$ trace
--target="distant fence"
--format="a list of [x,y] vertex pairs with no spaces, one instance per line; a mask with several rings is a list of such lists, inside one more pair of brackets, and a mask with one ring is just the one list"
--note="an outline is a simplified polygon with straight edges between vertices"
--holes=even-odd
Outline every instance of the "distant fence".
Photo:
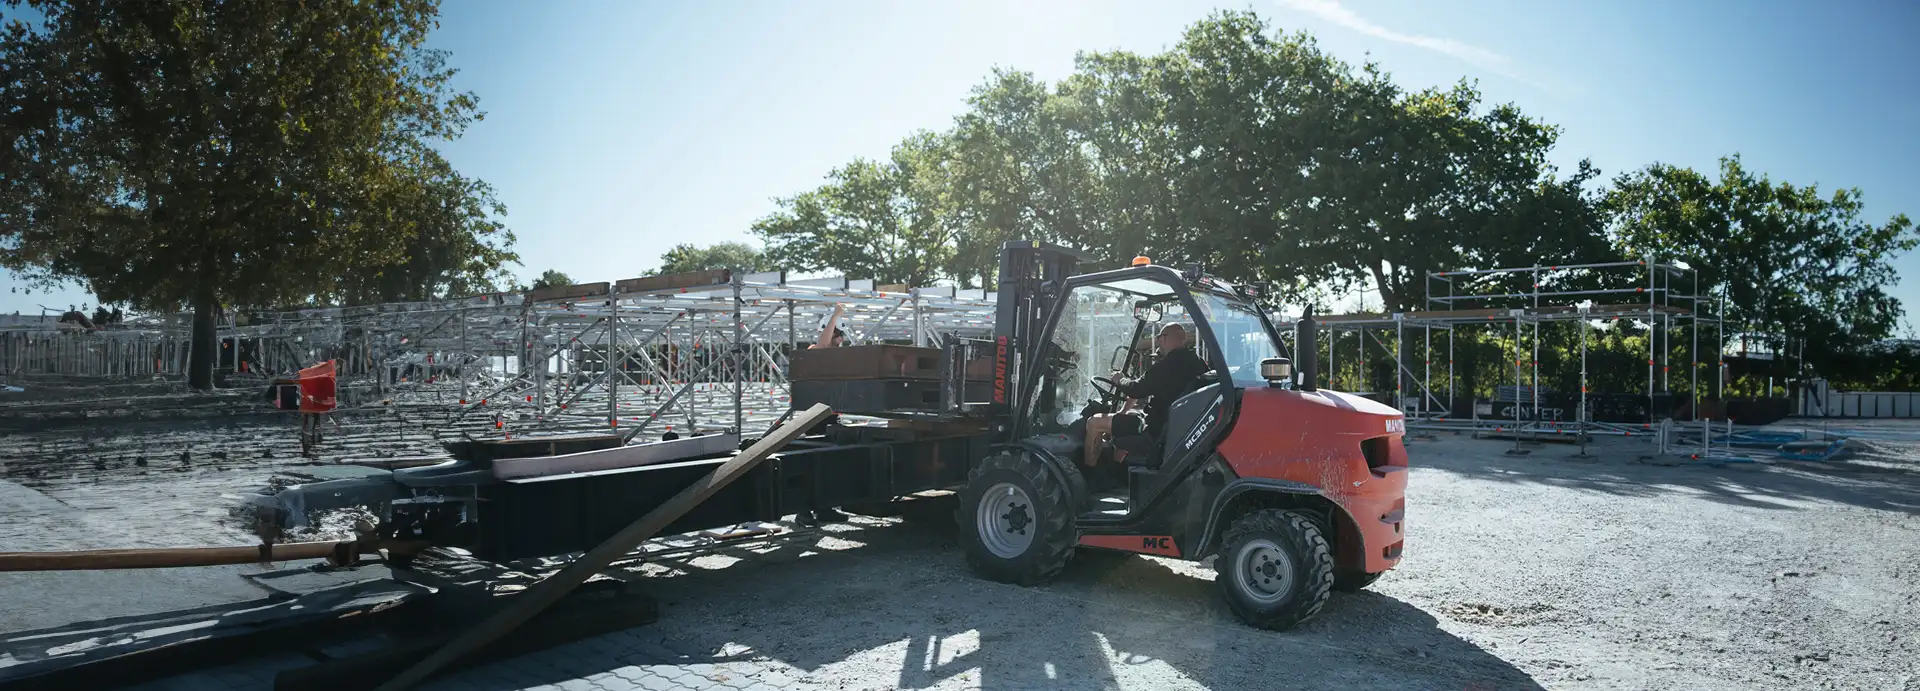
[[1814,379],[1801,389],[1795,401],[1795,414],[1808,417],[1881,418],[1920,418],[1920,392],[1834,392],[1823,379]]
[[58,375],[107,378],[161,375],[177,375],[184,372],[188,345],[186,338],[153,332],[121,331],[77,332],[38,330],[0,331],[0,375]]

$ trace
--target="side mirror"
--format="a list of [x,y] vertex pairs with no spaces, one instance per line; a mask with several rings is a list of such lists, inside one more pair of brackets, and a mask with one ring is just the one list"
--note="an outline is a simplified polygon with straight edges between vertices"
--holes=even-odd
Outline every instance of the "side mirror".
[[1272,386],[1278,386],[1284,383],[1291,383],[1293,378],[1293,370],[1291,360],[1283,357],[1265,358],[1260,363],[1260,375]]

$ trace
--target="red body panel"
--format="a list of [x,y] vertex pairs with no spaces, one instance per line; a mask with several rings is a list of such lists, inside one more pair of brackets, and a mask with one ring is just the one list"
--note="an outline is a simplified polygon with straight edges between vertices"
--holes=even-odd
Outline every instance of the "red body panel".
[[[1388,406],[1352,395],[1330,391],[1303,392],[1271,388],[1249,388],[1244,391],[1234,428],[1217,449],[1239,477],[1285,480],[1320,487],[1323,495],[1345,510],[1352,523],[1334,527],[1342,548],[1336,558],[1341,565],[1373,572],[1383,571],[1398,563],[1405,529],[1402,523],[1407,470],[1403,415]],[[1380,467],[1370,469],[1362,449],[1363,440],[1388,436],[1387,457]]]

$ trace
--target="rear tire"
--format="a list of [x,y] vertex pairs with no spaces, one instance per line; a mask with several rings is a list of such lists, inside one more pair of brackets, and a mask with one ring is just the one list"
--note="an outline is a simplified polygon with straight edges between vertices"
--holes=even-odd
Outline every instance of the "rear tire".
[[1284,630],[1315,616],[1330,597],[1334,580],[1334,564],[1331,549],[1320,529],[1307,514],[1277,509],[1264,509],[1243,515],[1232,523],[1223,538],[1223,548],[1216,561],[1216,582],[1233,612],[1245,623],[1263,629]]
[[1061,478],[1054,468],[1029,455],[1011,452],[989,456],[976,468],[959,500],[958,522],[968,563],[977,573],[992,581],[1036,586],[1058,576],[1074,554],[1072,493],[1069,488],[1072,478]]

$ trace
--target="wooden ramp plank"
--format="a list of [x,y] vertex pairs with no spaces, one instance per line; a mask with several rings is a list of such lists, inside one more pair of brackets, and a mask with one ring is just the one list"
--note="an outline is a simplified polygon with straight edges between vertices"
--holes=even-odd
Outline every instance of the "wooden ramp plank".
[[585,554],[558,573],[532,586],[503,610],[467,631],[378,687],[377,691],[403,691],[450,664],[469,657],[534,617],[593,576],[638,548],[640,544],[752,469],[768,457],[828,418],[832,409],[818,403],[793,418],[692,485]]

